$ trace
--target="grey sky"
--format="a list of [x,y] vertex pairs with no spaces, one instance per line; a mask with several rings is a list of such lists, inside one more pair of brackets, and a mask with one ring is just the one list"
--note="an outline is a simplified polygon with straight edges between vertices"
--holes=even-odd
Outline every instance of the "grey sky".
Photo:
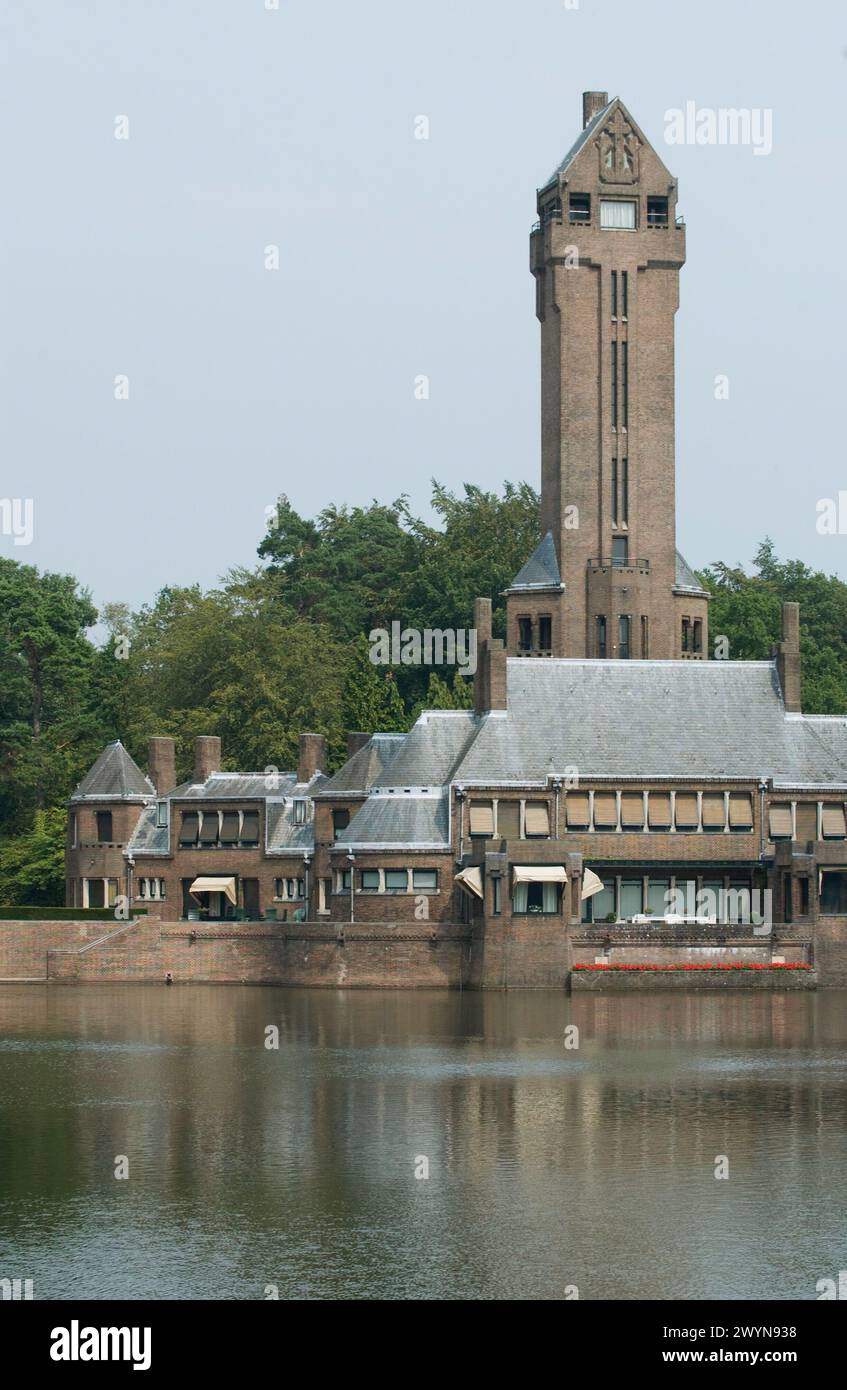
[[[266,509],[282,491],[307,515],[332,502],[365,503],[406,492],[425,511],[431,479],[496,487],[506,478],[539,482],[538,336],[527,250],[536,192],[579,132],[584,88],[620,95],[676,176],[689,237],[677,327],[678,542],[691,564],[749,559],[767,531],[780,552],[847,578],[847,537],[817,535],[815,503],[847,487],[838,409],[844,398],[845,209],[844,150],[847,15],[836,2],[581,0],[574,11],[559,0],[281,1],[277,12],[260,0],[6,0],[8,44],[3,83],[4,448],[0,495],[35,498],[35,542],[26,548],[0,536],[0,554],[78,575],[98,601],[144,602],[165,582],[210,584],[232,564],[253,563]],[[772,107],[775,150],[765,158],[744,147],[664,146],[664,112],[691,100],[701,107]],[[431,377],[431,400],[414,400],[415,374]],[[113,378],[128,373],[131,399],[114,401]],[[264,270],[264,247],[279,244],[280,271]],[[715,374],[730,376],[730,400],[714,400]],[[418,114],[431,120],[429,141],[413,138]],[[113,138],[116,116],[129,117],[129,141]]]

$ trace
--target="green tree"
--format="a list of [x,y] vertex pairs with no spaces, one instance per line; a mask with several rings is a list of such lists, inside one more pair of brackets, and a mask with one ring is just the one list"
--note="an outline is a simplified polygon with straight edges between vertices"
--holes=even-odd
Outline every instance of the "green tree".
[[0,903],[5,906],[61,906],[64,900],[64,852],[66,825],[66,812],[62,806],[36,811],[32,826],[23,833],[0,844]]
[[344,723],[347,729],[369,732],[384,732],[405,731],[410,725],[393,673],[371,662],[369,643],[363,635],[352,644],[342,694],[342,707]]

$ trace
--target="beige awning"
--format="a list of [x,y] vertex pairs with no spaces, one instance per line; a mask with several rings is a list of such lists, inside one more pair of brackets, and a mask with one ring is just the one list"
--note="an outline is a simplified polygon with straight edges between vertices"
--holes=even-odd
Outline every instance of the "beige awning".
[[772,804],[769,808],[769,833],[771,838],[791,838],[793,833],[792,813],[790,804]]
[[199,893],[222,892],[233,906],[237,905],[236,877],[221,877],[209,876],[196,878],[191,885],[189,891],[193,896]]
[[566,869],[560,865],[531,866],[513,865],[513,881],[517,883],[522,882],[561,883],[568,883]]
[[527,802],[525,808],[525,832],[527,836],[532,835],[549,836],[549,810],[546,802]]
[[604,890],[604,885],[601,879],[592,871],[586,868],[583,873],[581,895],[581,900],[583,901]]
[[473,866],[460,871],[455,877],[455,881],[460,883],[465,890],[473,894],[482,900],[484,896],[482,881],[482,873],[479,867]]
[[845,821],[845,812],[843,804],[824,804],[822,811],[822,831],[824,838],[844,838],[847,834],[847,825]]

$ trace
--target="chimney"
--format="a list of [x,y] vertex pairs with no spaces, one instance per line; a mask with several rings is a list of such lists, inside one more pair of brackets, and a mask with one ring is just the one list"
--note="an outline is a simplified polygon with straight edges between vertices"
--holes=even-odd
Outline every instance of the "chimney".
[[148,774],[158,794],[163,795],[176,787],[175,761],[175,743],[173,738],[153,736],[148,741]]
[[347,736],[347,758],[350,759],[369,742],[371,735],[365,732],[360,732],[348,731]]
[[195,740],[195,764],[193,778],[194,783],[203,783],[215,772],[220,771],[221,759],[221,739],[216,736],[197,736]]
[[308,783],[317,771],[324,771],[326,766],[326,742],[324,736],[316,733],[301,733],[299,741],[299,753],[297,777],[298,783],[303,784]]
[[492,639],[492,601],[488,598],[476,598],[475,603],[474,618],[477,635],[477,669],[474,676],[474,710],[479,714],[495,709],[505,710],[507,706],[506,693],[506,649],[502,639]]
[[787,602],[782,605],[782,641],[774,650],[780,684],[786,712],[801,713],[800,638],[799,604],[795,602]]
[[608,92],[589,91],[583,93],[582,101],[583,103],[583,128],[585,128],[596,113],[604,108],[608,103]]

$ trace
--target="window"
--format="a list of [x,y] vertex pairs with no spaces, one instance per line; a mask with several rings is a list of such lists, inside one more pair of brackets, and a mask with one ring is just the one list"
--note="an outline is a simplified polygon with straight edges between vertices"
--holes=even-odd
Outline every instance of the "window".
[[433,892],[437,891],[438,885],[438,877],[437,870],[433,869],[417,869],[413,871],[413,889],[416,891],[428,892]]
[[600,225],[602,229],[635,229],[636,223],[636,211],[635,202],[631,200],[600,199]]
[[647,196],[647,219],[648,227],[666,227],[668,223],[668,198],[660,196]]
[[518,642],[519,650],[524,651],[530,651],[532,648],[532,620],[528,617],[518,617]]
[[612,541],[612,562],[614,566],[625,567],[628,563],[628,537],[615,537]]
[[594,830],[616,830],[618,822],[617,797],[614,792],[594,792]]
[[702,799],[702,822],[704,831],[721,832],[725,829],[726,816],[725,799],[723,793],[704,793]]
[[350,814],[349,810],[345,808],[332,810],[333,832],[333,838],[337,839],[343,830],[347,828],[350,822]]
[[166,896],[166,883],[164,879],[160,877],[159,881],[159,896],[160,900],[165,900]]
[[379,891],[380,885],[380,877],[379,870],[370,869],[361,871],[360,882],[361,890],[367,892],[372,892]]
[[539,649],[543,652],[550,652],[552,649],[552,619],[550,615],[540,615],[538,620],[539,624]]
[[605,616],[598,615],[596,619],[596,636],[597,656],[601,659],[605,659],[607,655],[607,637],[606,620]]
[[158,880],[154,878],[148,879],[149,889],[149,897],[152,899],[158,899]]
[[647,915],[655,917],[664,917],[668,911],[668,895],[670,891],[670,880],[666,878],[662,879],[650,878],[648,881],[646,907]]
[[597,923],[609,920],[614,921],[617,916],[615,909],[615,879],[603,878],[604,888],[583,903],[583,921]]
[[217,811],[203,811],[200,838],[201,847],[205,848],[216,847],[218,843],[219,833],[219,815]]
[[525,837],[549,837],[550,830],[549,825],[549,809],[546,802],[527,802],[525,806]]
[[641,615],[641,655],[644,660],[649,659],[649,619],[647,615]]
[[240,815],[238,811],[223,811],[219,838],[221,846],[232,846],[237,845],[240,837]]
[[112,843],[113,835],[112,811],[101,811],[96,813],[97,833],[97,838],[100,843]]
[[540,212],[540,218],[542,226],[554,221],[561,221],[562,215],[562,206],[560,198],[555,198],[543,206]]
[[822,806],[822,830],[823,838],[828,839],[837,838],[841,839],[847,837],[847,824],[845,824],[845,814],[844,805],[836,803]]
[[498,916],[502,910],[502,878],[498,875],[492,877],[493,913]]
[[470,835],[490,837],[494,835],[493,801],[475,801],[470,804]]
[[612,270],[611,275],[611,314],[613,319],[617,318],[618,306],[618,273]]
[[619,618],[619,634],[618,655],[619,659],[630,659],[630,633],[631,621],[629,616],[622,614]]
[[141,899],[145,899],[147,895],[147,878],[141,877],[138,881],[138,897]]
[[195,811],[182,812],[179,840],[180,847],[192,847],[196,845],[199,833],[199,813]]
[[497,811],[497,835],[508,840],[516,840],[520,838],[520,803],[516,801],[499,801]]
[[76,848],[78,844],[78,818],[76,812],[72,812],[70,816],[70,829],[71,847]]
[[644,804],[644,799],[641,793],[630,793],[624,792],[621,797],[621,824],[623,830],[643,830],[645,821]]
[[729,799],[729,822],[731,831],[750,831],[753,827],[752,799],[749,793],[731,793]]
[[390,869],[385,871],[385,886],[387,892],[406,892],[408,889],[408,871],[404,869],[398,870],[392,870]]
[[156,823],[159,828],[167,827],[168,823],[168,805],[166,801],[159,801],[157,804],[157,819]]
[[688,653],[690,644],[690,619],[683,616],[681,626],[681,648],[683,653]]
[[820,898],[820,911],[822,915],[847,915],[847,870],[823,870]]
[[692,649],[694,653],[702,653],[702,620],[696,618],[693,622]]
[[306,824],[306,801],[303,799],[295,799],[293,804],[294,808],[294,823],[298,825]]
[[245,811],[242,818],[241,843],[243,847],[256,847],[259,842],[259,811]]
[[514,884],[513,895],[513,912],[518,915],[555,914],[558,910],[559,900],[558,885],[554,883],[522,882]]
[[618,521],[618,463],[615,458],[612,462],[612,524],[617,527]]
[[617,358],[617,342],[611,343],[611,422],[613,431],[617,429],[618,421],[618,381]]
[[677,831],[696,831],[699,826],[698,799],[696,793],[678,792],[675,798],[675,822]]
[[582,193],[569,193],[569,222],[574,223],[590,223],[591,211],[591,205],[590,194]]
[[817,804],[813,802],[798,802],[796,806],[796,840],[803,845],[818,840],[818,827]]
[[628,472],[628,458],[622,459],[622,486],[621,509],[621,520],[624,524],[628,524],[629,481]]
[[628,272],[621,272],[621,311],[623,319],[627,319],[628,315]]
[[566,799],[566,816],[568,830],[587,830],[590,825],[590,801],[588,792],[568,792]]
[[800,916],[808,916],[810,909],[810,886],[808,877],[799,878],[800,898]]
[[105,885],[103,879],[88,879],[83,881],[87,891],[84,894],[84,903],[87,896],[87,907],[93,909],[102,909],[105,905]]
[[621,346],[622,348],[622,424],[625,431],[628,427],[628,402],[629,398],[628,387],[628,342],[624,341]]
[[669,830],[671,826],[671,798],[669,792],[650,792],[648,799],[648,826],[651,831]]
[[773,804],[769,808],[769,836],[770,840],[783,839],[791,840],[793,836],[791,803]]
[[643,913],[643,880],[639,878],[634,880],[622,880],[620,887],[620,918],[625,921]]
[[351,869],[339,871],[337,875],[337,891],[342,892],[350,890],[352,880],[351,873]]

